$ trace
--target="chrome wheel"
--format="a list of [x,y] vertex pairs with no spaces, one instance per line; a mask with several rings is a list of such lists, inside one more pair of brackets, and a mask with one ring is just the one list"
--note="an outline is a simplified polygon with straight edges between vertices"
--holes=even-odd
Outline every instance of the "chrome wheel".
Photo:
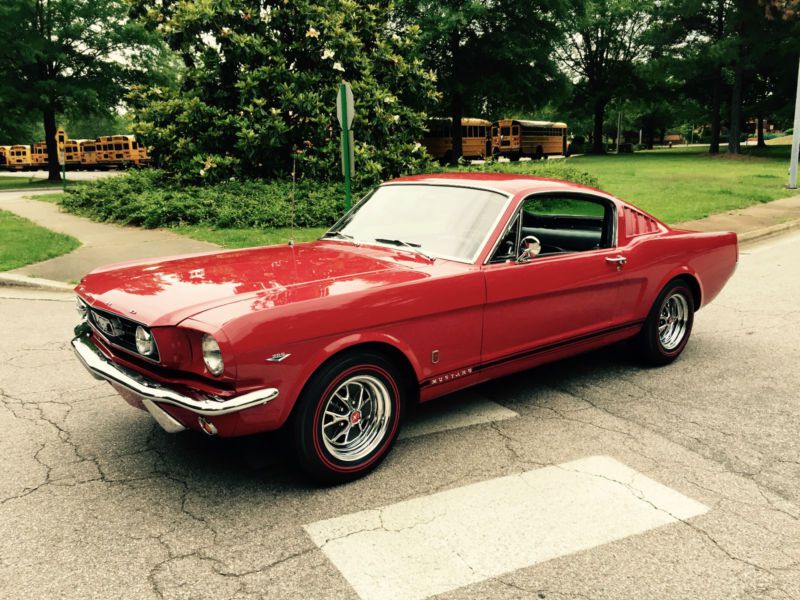
[[327,399],[323,409],[321,425],[322,441],[327,451],[336,459],[346,462],[359,461],[375,450],[384,440],[389,425],[392,408],[392,399],[388,388],[384,382],[371,375],[355,375],[340,383]]
[[658,322],[658,333],[660,343],[664,350],[671,351],[677,348],[681,343],[686,335],[690,312],[689,304],[685,296],[681,293],[674,293],[666,298],[662,305],[659,315]]

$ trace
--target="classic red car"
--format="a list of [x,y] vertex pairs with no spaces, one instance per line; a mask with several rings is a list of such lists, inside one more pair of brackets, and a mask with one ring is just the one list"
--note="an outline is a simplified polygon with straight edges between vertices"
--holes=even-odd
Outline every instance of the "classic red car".
[[82,362],[95,377],[108,380],[130,404],[147,410],[167,432],[192,429],[219,436],[241,436],[288,427],[301,465],[318,480],[339,483],[365,474],[384,458],[397,436],[406,404],[426,401],[487,380],[632,337],[638,356],[651,365],[665,365],[681,354],[690,336],[695,310],[711,301],[733,273],[739,256],[734,233],[701,233],[672,229],[646,213],[601,191],[560,181],[502,174],[444,174],[401,178],[381,185],[362,200],[318,241],[131,262],[101,268],[84,277],[76,288],[81,321],[72,344]]

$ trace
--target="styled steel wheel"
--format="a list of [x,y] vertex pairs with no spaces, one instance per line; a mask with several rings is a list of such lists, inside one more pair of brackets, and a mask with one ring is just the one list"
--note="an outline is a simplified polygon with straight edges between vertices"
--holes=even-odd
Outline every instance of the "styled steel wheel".
[[658,327],[659,339],[662,346],[666,351],[671,351],[678,347],[685,337],[687,330],[687,324],[689,317],[689,307],[687,299],[681,292],[677,292],[666,298],[662,305],[659,315]]
[[640,332],[633,341],[638,356],[644,363],[655,366],[665,365],[676,359],[682,352],[688,342],[692,328],[695,308],[693,294],[685,279],[676,279],[667,284],[656,300]]
[[333,457],[344,462],[352,462],[360,460],[371,453],[384,439],[392,410],[391,395],[386,385],[379,378],[369,375],[356,375],[348,378],[337,387],[326,401],[321,422],[321,438],[326,449]]
[[353,480],[364,475],[376,467],[388,453],[396,438],[410,384],[402,369],[390,359],[380,353],[353,351],[334,357],[322,366],[309,380],[295,406],[289,424],[289,429],[300,465],[317,481],[324,484],[335,484]]

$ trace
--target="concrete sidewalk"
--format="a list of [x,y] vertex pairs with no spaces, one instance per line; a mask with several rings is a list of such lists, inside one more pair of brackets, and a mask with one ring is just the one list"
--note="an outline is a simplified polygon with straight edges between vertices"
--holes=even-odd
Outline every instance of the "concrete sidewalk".
[[703,219],[674,224],[674,227],[701,231],[735,231],[738,235],[741,244],[781,233],[788,230],[800,227],[800,196],[794,196],[766,203],[754,205],[746,208],[712,215]]
[[71,253],[42,262],[23,267],[6,273],[23,278],[35,278],[65,282],[77,281],[85,274],[95,268],[107,264],[136,259],[207,251],[217,249],[217,245],[192,239],[163,230],[150,230],[96,222],[64,212],[54,203],[26,199],[30,191],[0,192],[0,209],[14,213],[50,230],[70,235],[78,239],[83,245]]

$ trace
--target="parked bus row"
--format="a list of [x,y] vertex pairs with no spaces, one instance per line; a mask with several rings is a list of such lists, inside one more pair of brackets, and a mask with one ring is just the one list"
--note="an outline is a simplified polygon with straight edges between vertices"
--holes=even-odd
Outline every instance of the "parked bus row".
[[[505,157],[512,161],[516,161],[523,157],[541,159],[553,155],[569,155],[569,147],[567,139],[567,124],[560,122],[504,119],[493,122],[487,120],[474,118],[461,118],[462,146],[462,157],[466,159],[484,159],[489,156],[496,158]],[[424,146],[432,157],[444,163],[452,160],[452,118],[439,118],[428,121],[428,130],[422,142]]]
[[[65,143],[64,159],[67,170],[104,170],[143,166],[149,163],[147,149],[136,141],[135,136],[129,135],[100,136],[95,140],[76,140],[68,139]],[[12,171],[26,171],[46,169],[49,159],[46,141],[31,145],[0,146],[0,169]]]

